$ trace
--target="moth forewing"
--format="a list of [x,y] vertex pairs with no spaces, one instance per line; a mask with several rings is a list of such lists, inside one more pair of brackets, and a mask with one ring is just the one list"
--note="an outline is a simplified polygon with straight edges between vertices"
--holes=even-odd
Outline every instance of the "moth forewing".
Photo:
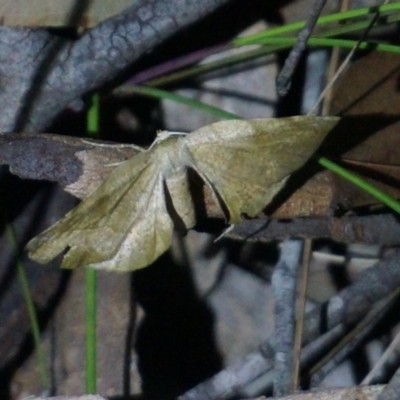
[[142,153],[121,164],[112,172],[107,180],[101,184],[98,189],[84,200],[61,220],[33,239],[28,244],[29,256],[38,262],[45,263],[51,260],[66,248],[70,248],[64,258],[62,268],[73,268],[79,265],[96,263],[112,258],[117,252],[131,226],[139,221],[149,203],[155,181],[158,175],[157,165],[149,162],[147,153]]
[[173,228],[173,222],[167,210],[164,193],[164,176],[160,173],[157,178],[147,199],[147,206],[137,215],[135,220],[130,221],[130,228],[126,233],[115,254],[110,258],[100,262],[90,264],[89,266],[96,269],[113,270],[121,272],[136,270],[145,267],[153,262],[170,247],[172,238]]
[[200,174],[213,190],[217,192],[229,211],[229,223],[239,222],[244,214],[251,216],[255,216],[270,202],[273,197],[283,186],[288,176],[294,171],[302,166],[320,145],[327,134],[337,122],[339,118],[330,118],[310,117],[300,117],[278,119],[242,120],[221,121],[202,128],[185,138],[193,163],[193,168]]

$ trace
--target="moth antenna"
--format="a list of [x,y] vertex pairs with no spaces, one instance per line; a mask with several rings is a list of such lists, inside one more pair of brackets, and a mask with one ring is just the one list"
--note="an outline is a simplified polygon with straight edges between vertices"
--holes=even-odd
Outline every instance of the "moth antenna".
[[81,138],[81,141],[86,144],[99,147],[105,147],[124,148],[132,148],[138,151],[143,152],[147,150],[139,146],[132,144],[115,144],[109,143],[111,144],[103,143],[99,143],[96,141],[95,141],[88,139]]

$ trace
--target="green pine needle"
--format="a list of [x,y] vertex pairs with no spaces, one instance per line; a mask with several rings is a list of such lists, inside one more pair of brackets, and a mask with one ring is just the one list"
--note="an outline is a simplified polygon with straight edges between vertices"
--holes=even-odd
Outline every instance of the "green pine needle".
[[318,160],[319,164],[347,180],[374,197],[383,204],[391,208],[396,212],[400,214],[400,203],[390,196],[386,194],[360,177],[360,176],[344,168],[333,162],[325,157],[320,157]]
[[[89,394],[94,394],[97,390],[97,357],[96,344],[97,340],[96,333],[96,321],[97,301],[96,294],[97,280],[96,271],[90,268],[86,268],[86,392]],[[87,120],[87,131],[88,135],[95,138],[97,136],[99,129],[99,97],[97,94],[92,97],[92,104],[88,111]]]
[[49,391],[50,389],[50,380],[47,373],[48,369],[47,366],[46,359],[41,341],[41,334],[35,305],[29,285],[29,281],[26,272],[25,267],[19,258],[19,248],[15,234],[15,232],[11,224],[7,223],[6,226],[6,234],[11,245],[18,254],[16,258],[16,262],[17,272],[21,287],[24,300],[26,305],[32,333],[38,364],[40,378],[43,389]]

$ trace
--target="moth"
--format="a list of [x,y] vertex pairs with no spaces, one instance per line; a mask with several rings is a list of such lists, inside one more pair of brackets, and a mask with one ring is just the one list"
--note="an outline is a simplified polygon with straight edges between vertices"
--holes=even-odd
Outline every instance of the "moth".
[[218,122],[201,128],[188,135],[170,135],[164,132],[151,147],[119,165],[100,186],[62,219],[30,241],[27,246],[30,258],[42,263],[48,262],[67,249],[62,262],[62,268],[74,268],[83,265],[98,269],[118,271],[132,271],[148,266],[170,247],[175,223],[178,218],[187,230],[196,224],[194,204],[189,185],[188,176],[189,169],[194,170],[211,190],[217,202],[225,213],[226,221],[230,224],[239,223],[244,216],[255,217],[284,185],[290,174],[301,167],[317,149],[327,134],[337,123],[340,118],[332,117],[296,116],[297,117],[247,120],[231,120]]

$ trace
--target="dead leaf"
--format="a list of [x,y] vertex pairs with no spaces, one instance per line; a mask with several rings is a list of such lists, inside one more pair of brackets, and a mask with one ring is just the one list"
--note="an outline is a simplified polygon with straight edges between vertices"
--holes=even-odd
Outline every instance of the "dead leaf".
[[[400,79],[400,54],[386,53],[378,51],[371,51],[360,57],[349,66],[335,87],[334,96],[331,110],[333,114],[342,116],[349,122],[343,131],[347,134],[341,138],[342,147],[340,157],[349,161],[344,166],[357,174],[382,191],[395,198],[400,198],[399,184],[400,180],[400,173],[398,151],[400,144],[400,138],[399,134],[400,122],[398,107],[400,99],[399,85]],[[332,201],[332,207],[338,206],[344,210],[377,204],[377,200],[358,187],[337,176],[333,176],[332,187],[334,194]],[[332,146],[326,148],[328,156],[332,158],[332,150],[339,149],[339,146]],[[354,140],[358,141],[355,146],[346,146]]]

